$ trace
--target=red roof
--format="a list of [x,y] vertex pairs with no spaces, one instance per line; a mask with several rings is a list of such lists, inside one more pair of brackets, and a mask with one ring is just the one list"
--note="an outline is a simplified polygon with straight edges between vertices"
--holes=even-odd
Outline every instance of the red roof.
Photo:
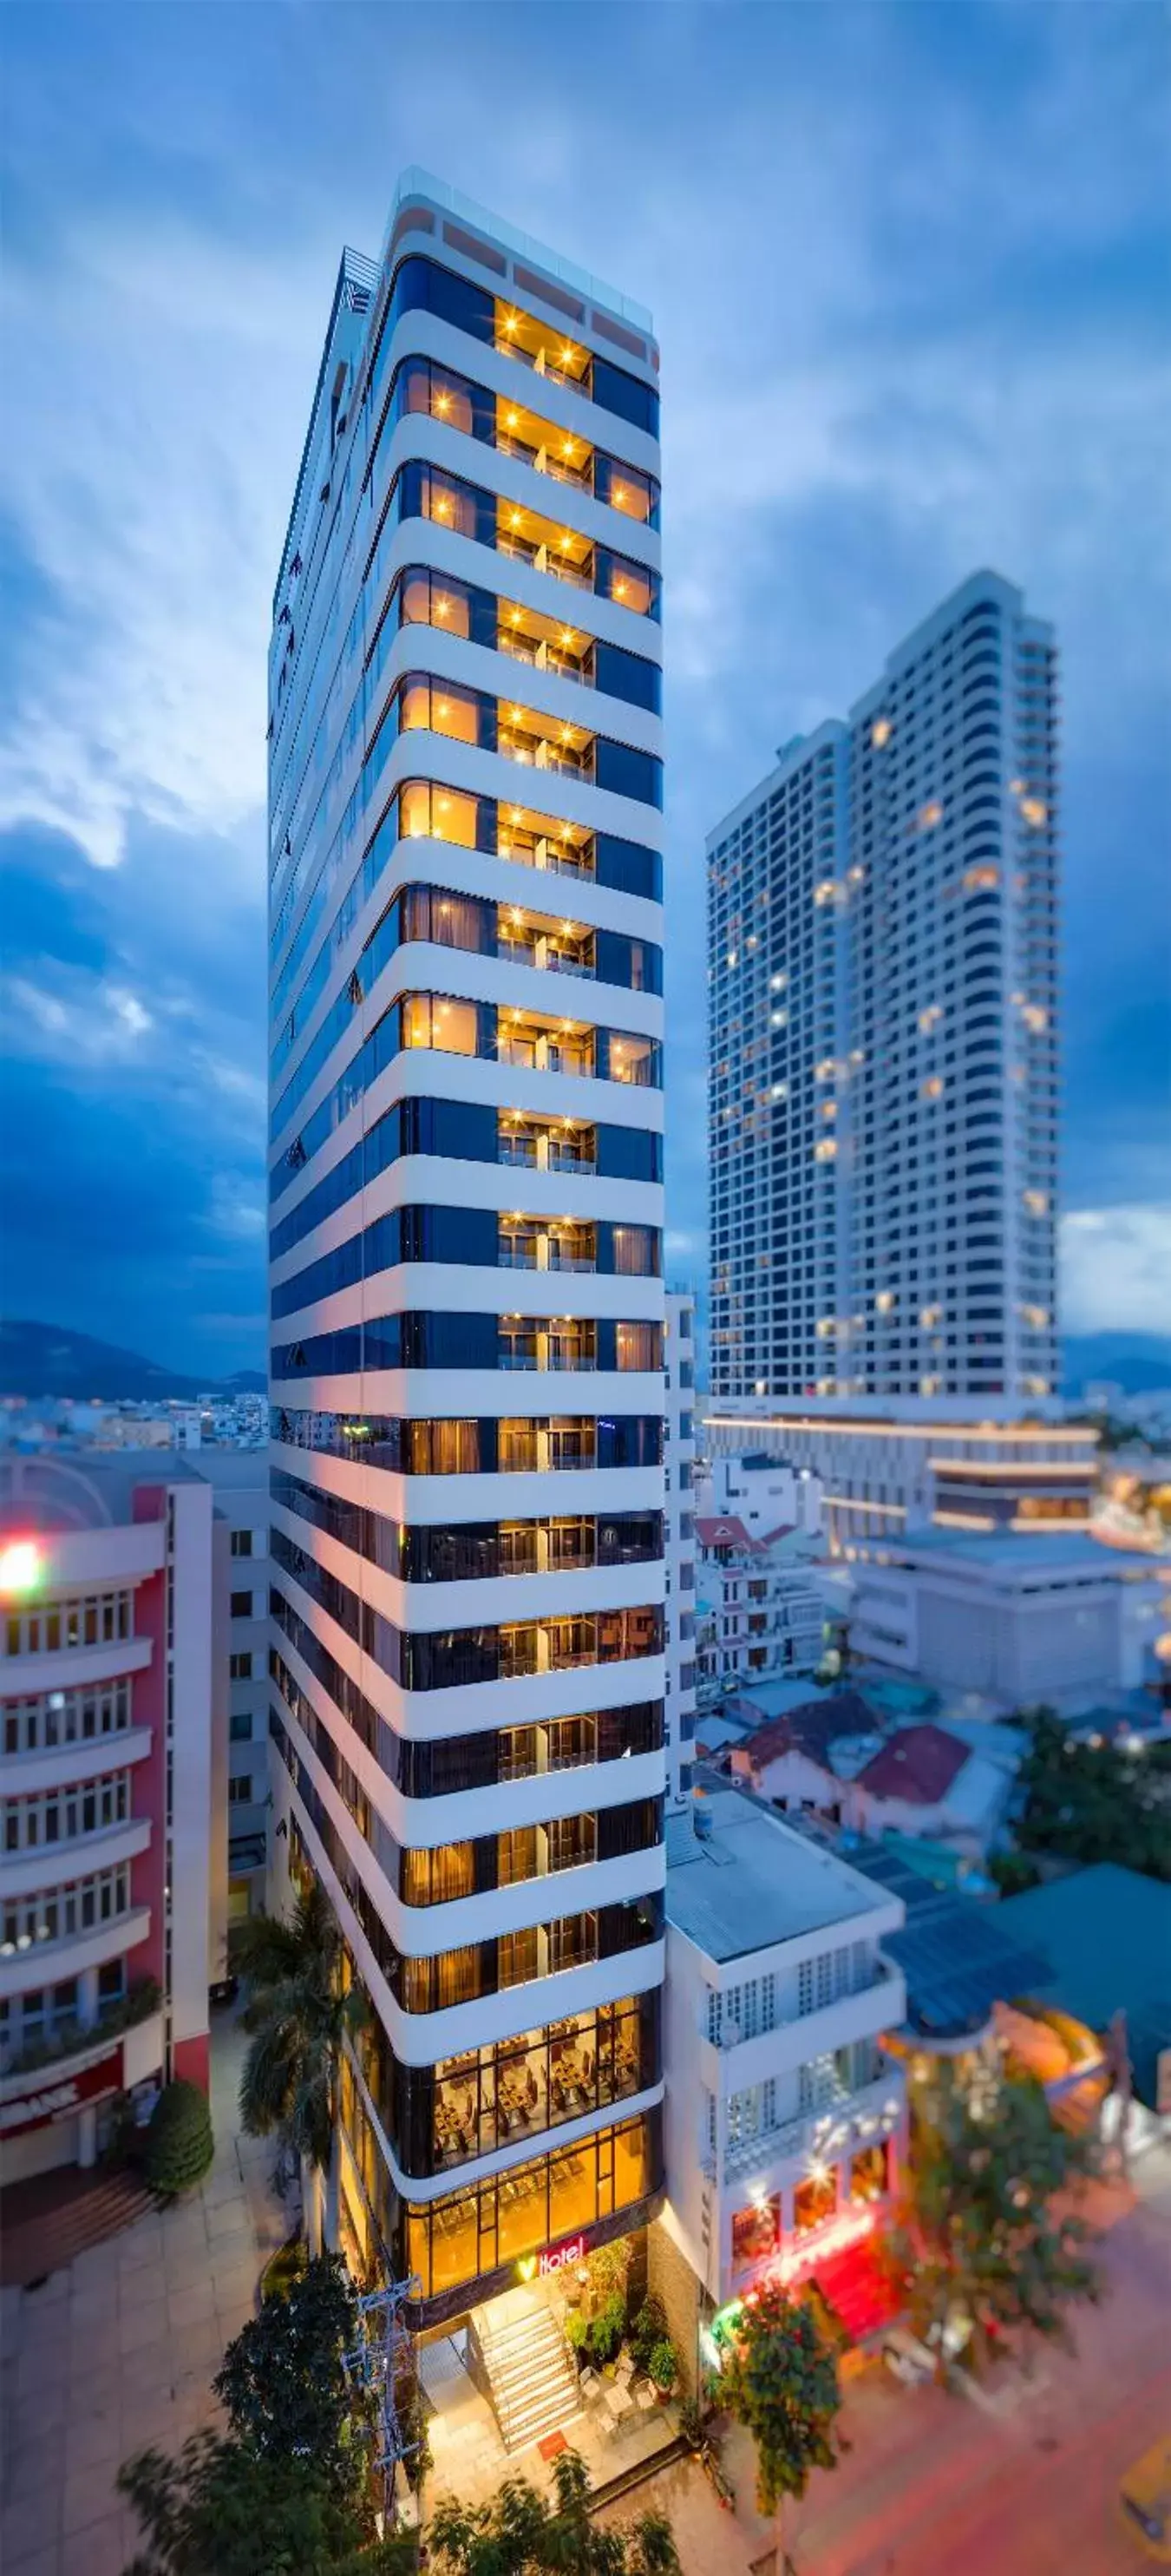
[[[771,1763],[794,1750],[829,1771],[831,1745],[839,1738],[877,1732],[874,1714],[857,1692],[845,1691],[798,1705],[758,1727],[739,1749],[746,1758],[744,1765],[758,1775]],[[750,1685],[741,1695],[741,1707],[752,1707]]]
[[900,1729],[856,1776],[856,1785],[879,1799],[894,1798],[918,1805],[935,1805],[942,1799],[969,1758],[967,1746],[931,1723]]
[[728,1545],[743,1549],[754,1555],[763,1553],[776,1542],[794,1533],[797,1524],[781,1524],[758,1537],[752,1536],[738,1516],[726,1516],[720,1518],[696,1517],[695,1529],[700,1545],[706,1548]]
[[696,1536],[703,1547],[730,1545],[751,1547],[755,1544],[750,1537],[742,1521],[738,1517],[716,1518],[697,1517],[695,1524]]

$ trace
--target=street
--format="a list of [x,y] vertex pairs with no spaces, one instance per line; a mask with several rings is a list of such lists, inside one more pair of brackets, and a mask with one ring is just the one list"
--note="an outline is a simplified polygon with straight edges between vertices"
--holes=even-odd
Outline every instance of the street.
[[[834,2472],[816,2472],[804,2502],[787,2511],[786,2542],[800,2576],[1020,2576],[1137,2576],[1147,2561],[1117,2519],[1116,2494],[1121,2473],[1171,2424],[1171,2153],[1159,2148],[1137,2169],[1135,2205],[1116,2216],[1099,2243],[1106,2293],[1100,2306],[1077,2316],[1078,2356],[1045,2352],[1030,2383],[1017,2372],[992,2378],[977,2401],[931,2386],[909,2391],[875,2369],[848,2388],[841,2424],[851,2447]],[[724,2461],[736,2491],[736,2517],[720,2512],[701,2472],[691,2463],[655,2482],[653,2496],[672,2515],[686,2576],[744,2576],[768,2554],[772,2533],[753,2511],[753,2447],[749,2437],[734,2429],[725,2442]],[[613,2515],[623,2521],[653,2498],[648,2486]]]

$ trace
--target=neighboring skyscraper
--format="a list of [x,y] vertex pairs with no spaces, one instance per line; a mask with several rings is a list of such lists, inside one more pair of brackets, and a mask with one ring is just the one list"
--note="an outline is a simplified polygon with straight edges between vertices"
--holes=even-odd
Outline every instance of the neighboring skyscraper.
[[139,1453],[118,1458],[11,1456],[0,1459],[0,1691],[3,1697],[3,1902],[0,1908],[0,2126],[5,2184],[71,2163],[92,2166],[111,2125],[115,2096],[128,2092],[144,2115],[160,2081],[173,2075],[208,2083],[209,1840],[213,1833],[212,1652],[215,1582],[210,1492],[181,1461]]
[[1027,615],[1020,591],[988,572],[969,579],[899,646],[851,715],[785,747],[773,772],[710,836],[712,1397],[990,1398],[998,1410],[1049,1396],[1057,1387],[1054,1256],[1057,1141],[1057,687],[1052,629]]
[[343,2087],[342,2230],[419,2281],[421,2322],[461,2316],[561,2244],[622,2234],[648,2215],[661,2184],[659,1992],[663,1968],[664,1683],[660,624],[657,354],[646,315],[416,172],[402,183],[381,265],[344,255],[275,600],[271,664],[273,1605],[276,1852],[327,1886],[374,2013],[363,2061]]

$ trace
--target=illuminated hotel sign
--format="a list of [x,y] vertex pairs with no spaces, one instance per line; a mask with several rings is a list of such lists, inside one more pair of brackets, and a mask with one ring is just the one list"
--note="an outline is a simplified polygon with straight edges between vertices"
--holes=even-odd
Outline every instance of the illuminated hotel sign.
[[539,2277],[550,2277],[584,2260],[586,2250],[586,2240],[584,2232],[540,2252],[537,2266]]

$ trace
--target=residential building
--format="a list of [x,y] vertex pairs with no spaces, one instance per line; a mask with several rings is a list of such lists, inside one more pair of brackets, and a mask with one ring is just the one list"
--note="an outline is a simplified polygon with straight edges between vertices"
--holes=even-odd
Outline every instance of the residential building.
[[1015,1764],[989,1758],[947,1728],[929,1721],[886,1729],[878,1725],[859,1694],[846,1692],[771,1720],[728,1751],[729,1774],[787,1813],[812,1815],[820,1824],[873,1838],[888,1833],[934,1838],[971,1858],[985,1853],[1004,1820],[1014,1786]]
[[797,1471],[762,1454],[714,1456],[697,1491],[696,1529],[699,1691],[706,1705],[755,1680],[814,1671],[823,1653],[825,1610],[822,1581],[813,1569],[823,1550],[819,1524],[819,1487],[808,1471]]
[[666,1301],[665,1350],[665,1392],[664,1547],[666,1567],[666,1743],[668,1803],[677,1808],[691,1790],[697,1682],[696,1637],[696,1553],[694,1477],[695,1470],[694,1299],[688,1292],[668,1291]]
[[1009,582],[979,571],[945,600],[895,651],[850,714],[783,748],[775,768],[708,837],[711,976],[712,1397],[948,1398],[1031,1406],[1057,1388],[1054,1255],[1057,1169],[1057,684],[1054,636]]
[[226,1557],[216,1597],[220,1608],[215,1637],[216,1687],[224,1702],[220,1733],[226,1748],[224,1791],[215,1809],[225,1828],[225,1853],[216,1857],[223,1874],[221,1977],[229,1973],[231,1926],[263,1906],[266,1897],[270,1806],[268,1706],[269,1566],[269,1472],[266,1452],[199,1446],[192,1470],[212,1487],[216,1520],[216,1546]]
[[954,1691],[978,1695],[1006,1709],[1046,1701],[1072,1714],[1107,1699],[1157,1685],[1164,1669],[1159,1650],[1171,1630],[1171,1565],[1148,1554],[1105,1545],[1077,1528],[1030,1537],[936,1527],[919,1532],[914,1540],[886,1539],[854,1566],[848,1635],[851,1657]]
[[709,1458],[697,1477],[696,1509],[706,1517],[738,1518],[750,1540],[764,1540],[781,1528],[807,1539],[821,1539],[821,1494],[819,1481],[807,1466],[794,1466],[763,1451],[718,1453]]
[[107,2134],[115,2096],[127,2092],[144,2114],[160,2082],[173,2075],[207,2084],[213,1771],[212,1634],[215,1611],[211,1494],[173,1458],[143,1454],[109,1457],[0,1456],[0,1605],[2,1609],[3,1889],[0,1919],[0,2119],[5,2183],[69,2164],[92,2165]]
[[695,2357],[697,2334],[725,2304],[764,2279],[816,2280],[853,2332],[872,2289],[867,2247],[891,2202],[904,2135],[905,2081],[883,2046],[884,2033],[904,2022],[903,1976],[884,1959],[884,1944],[904,1921],[903,1903],[739,1791],[717,1790],[696,1799],[693,1816],[670,1821],[667,1890],[666,2075],[667,2204],[652,2237],[651,2270],[684,2355]]
[[379,262],[344,253],[275,593],[270,667],[272,1492],[274,1899],[307,1872],[328,1888],[372,2022],[342,2085],[342,2233],[351,2251],[417,2283],[414,2323],[472,2332],[496,2294],[531,2280],[534,2311],[567,2243],[581,2248],[642,2227],[661,2191],[665,1601],[658,357],[646,313],[421,173],[402,180]]

